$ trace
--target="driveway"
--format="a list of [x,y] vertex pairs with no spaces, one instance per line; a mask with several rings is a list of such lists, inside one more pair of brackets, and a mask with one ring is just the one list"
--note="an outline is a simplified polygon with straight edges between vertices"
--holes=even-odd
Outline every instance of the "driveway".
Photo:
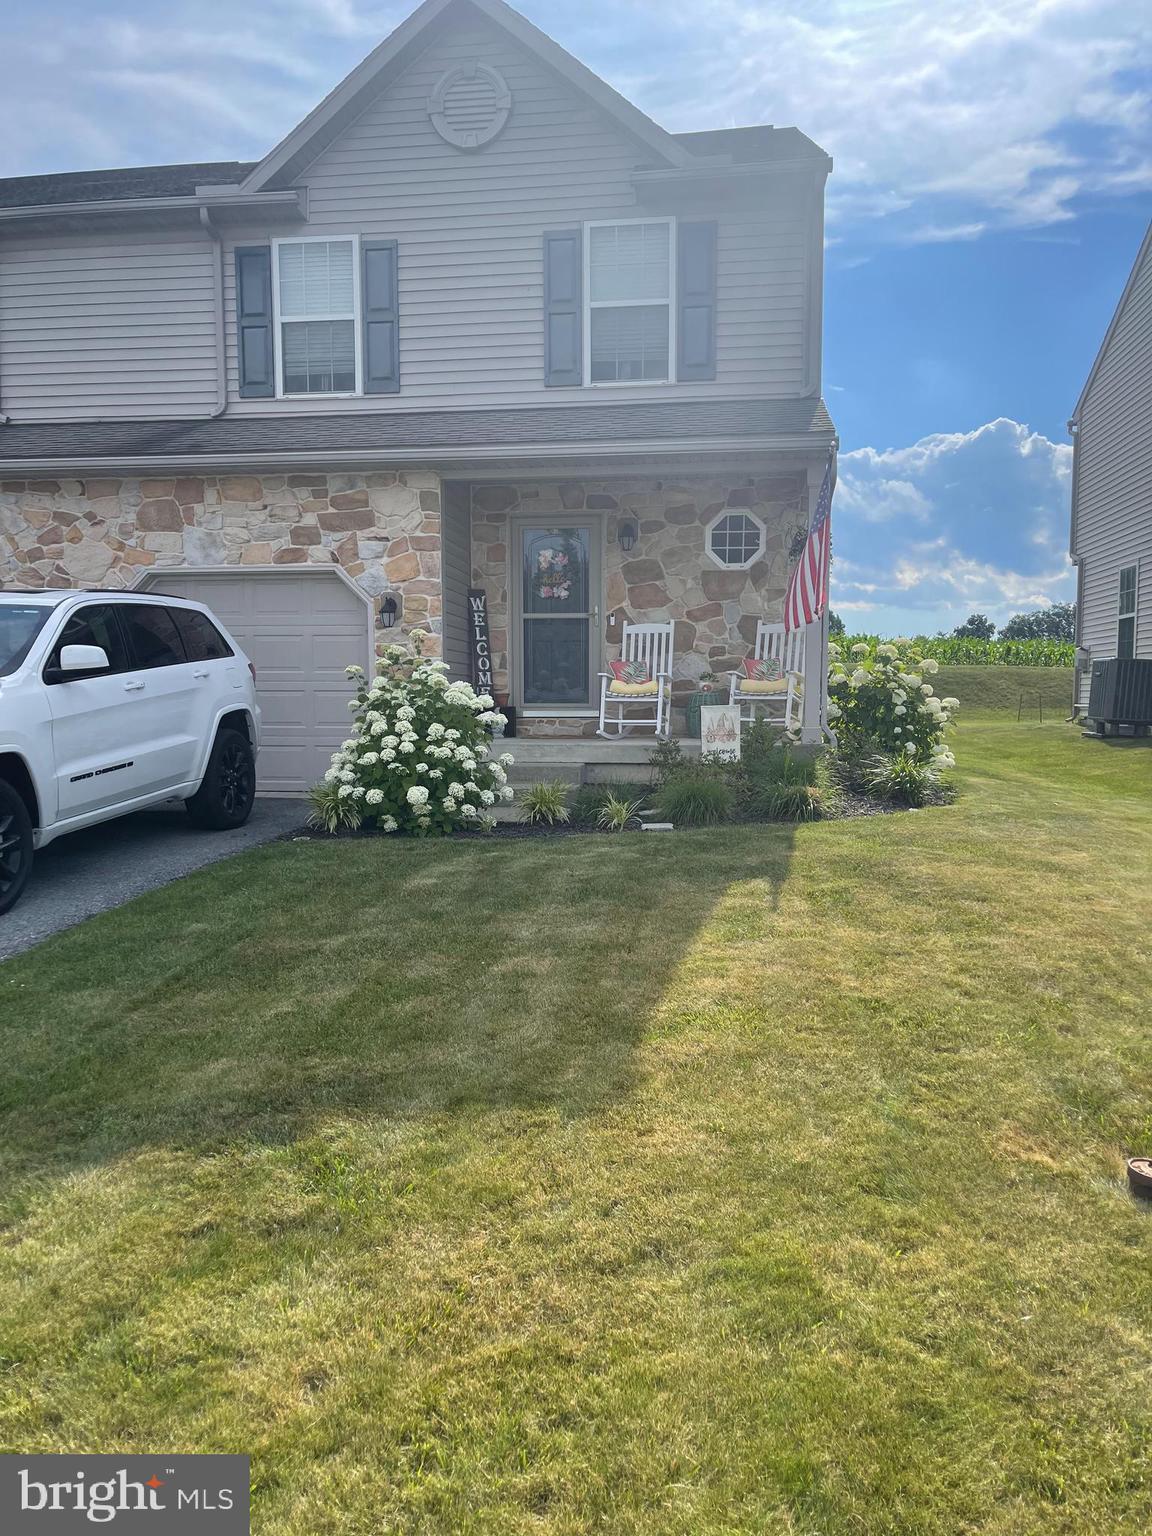
[[176,803],[145,811],[60,838],[37,854],[32,878],[23,898],[11,912],[0,917],[0,961],[29,948],[51,935],[193,871],[294,831],[305,823],[309,808],[305,800],[258,797],[249,822],[233,832],[205,832],[192,827],[182,806]]

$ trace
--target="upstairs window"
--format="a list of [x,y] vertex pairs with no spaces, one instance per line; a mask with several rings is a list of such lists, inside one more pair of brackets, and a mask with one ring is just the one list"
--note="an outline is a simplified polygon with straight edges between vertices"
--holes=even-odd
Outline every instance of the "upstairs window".
[[335,395],[359,392],[358,346],[358,294],[356,243],[353,239],[309,239],[275,242],[275,298],[279,336],[280,394],[285,395]]
[[1117,654],[1118,659],[1133,659],[1135,654],[1137,610],[1138,566],[1134,565],[1121,569],[1119,576]]
[[585,262],[587,273],[585,327],[586,383],[613,384],[671,381],[676,346],[673,332],[674,256],[674,223],[670,219],[587,224]]

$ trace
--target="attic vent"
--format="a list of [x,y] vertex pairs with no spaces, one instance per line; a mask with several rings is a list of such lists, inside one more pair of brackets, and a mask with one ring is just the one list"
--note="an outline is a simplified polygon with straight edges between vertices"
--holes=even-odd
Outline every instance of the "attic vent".
[[464,150],[477,149],[492,141],[505,126],[512,108],[512,95],[506,82],[497,70],[477,60],[454,68],[441,79],[430,96],[428,110],[433,126],[446,142]]

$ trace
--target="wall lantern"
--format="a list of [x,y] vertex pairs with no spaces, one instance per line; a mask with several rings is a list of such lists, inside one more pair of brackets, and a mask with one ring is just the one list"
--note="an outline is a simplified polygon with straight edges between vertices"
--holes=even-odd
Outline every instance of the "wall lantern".
[[401,612],[397,598],[388,594],[383,600],[380,607],[379,623],[382,628],[390,631],[395,625]]
[[631,552],[636,542],[637,532],[635,524],[629,520],[620,525],[618,537],[620,546],[625,553]]

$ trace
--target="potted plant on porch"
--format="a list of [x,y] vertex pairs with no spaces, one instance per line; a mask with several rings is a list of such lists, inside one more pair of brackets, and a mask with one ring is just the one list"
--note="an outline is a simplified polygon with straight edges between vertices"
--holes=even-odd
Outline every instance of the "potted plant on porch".
[[689,737],[700,737],[700,713],[702,706],[724,704],[725,700],[724,694],[715,687],[719,680],[716,674],[709,670],[702,673],[698,679],[698,689],[688,696],[686,702],[686,713],[687,733]]

